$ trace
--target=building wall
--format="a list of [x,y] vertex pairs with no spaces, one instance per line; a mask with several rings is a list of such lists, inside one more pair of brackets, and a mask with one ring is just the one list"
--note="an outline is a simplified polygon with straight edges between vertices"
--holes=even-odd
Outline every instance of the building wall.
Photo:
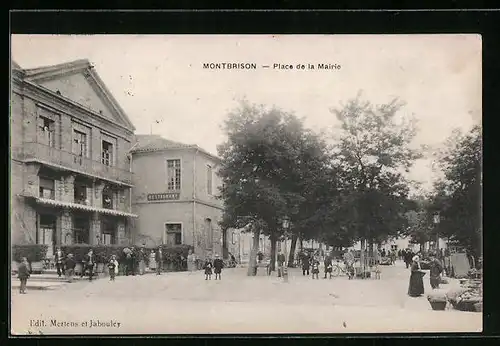
[[[133,204],[133,212],[139,215],[135,230],[137,243],[146,242],[160,244],[164,241],[165,223],[182,223],[183,239],[183,244],[194,246],[196,255],[202,257],[212,252],[222,255],[222,232],[218,224],[222,215],[221,203],[214,196],[207,193],[207,172],[206,168],[208,164],[215,165],[212,160],[190,149],[185,149],[133,154],[132,162],[134,175]],[[179,200],[148,201],[147,194],[164,193],[172,192],[167,189],[167,172],[166,163],[167,159],[181,159],[181,187]],[[206,225],[206,218],[211,220],[213,239],[209,239],[209,232]],[[215,193],[219,181],[214,173],[213,182],[213,190]]]
[[190,151],[176,150],[167,152],[137,153],[133,155],[132,160],[133,178],[134,187],[132,195],[134,203],[147,201],[147,194],[169,192],[167,188],[167,179],[166,160],[171,159],[181,159],[181,180],[180,201],[190,201],[193,197],[193,181],[194,153]]
[[[222,182],[220,178],[217,174],[219,166],[217,161],[211,158],[203,153],[198,152],[196,156],[196,195],[197,199],[222,207],[222,201],[216,197],[220,194],[219,187],[222,186]],[[209,193],[208,184],[208,176],[207,171],[209,165],[212,169],[212,194]]]
[[[77,101],[83,104],[83,108],[77,107],[22,82],[14,81],[12,87],[10,128],[11,126],[11,159],[10,163],[11,193],[11,242],[15,244],[36,242],[38,212],[43,211],[41,206],[34,207],[24,198],[18,195],[27,195],[39,197],[39,169],[41,165],[37,163],[26,164],[21,161],[25,158],[25,149],[31,143],[38,144],[42,138],[38,118],[43,116],[54,121],[54,150],[72,153],[72,127],[84,128],[88,135],[88,158],[101,163],[101,139],[105,136],[111,136],[116,139],[114,154],[114,167],[130,172],[130,165],[126,155],[133,137],[133,132],[87,111],[95,108],[96,102],[100,102],[93,88],[85,80],[78,82],[78,77],[68,84],[64,81],[49,82],[46,86],[61,91],[62,95],[74,99],[73,96],[80,95],[85,97]],[[54,175],[55,199],[66,202],[73,202],[73,187],[74,173],[69,170]],[[56,241],[64,244],[66,233],[71,230],[73,209],[51,208],[49,212],[57,216],[56,229]],[[129,212],[129,188],[121,186],[121,191],[115,198],[116,202],[115,209]],[[93,207],[103,207],[99,188],[103,182],[90,186],[87,190],[88,199]],[[100,232],[99,216],[95,215],[90,237],[91,243]],[[117,237],[123,242],[125,219],[117,220]],[[107,112],[111,114],[108,108],[102,107],[104,118]],[[98,172],[88,171],[101,176]],[[95,167],[103,168],[98,163]],[[113,116],[107,118],[113,120]]]
[[208,239],[209,232],[205,226],[205,219],[210,218],[213,229],[213,252],[222,254],[222,233],[217,223],[220,219],[221,214],[220,210],[197,203],[189,202],[155,202],[151,203],[134,204],[133,212],[140,216],[136,221],[136,231],[135,242],[138,246],[143,243],[154,246],[166,243],[165,234],[165,223],[182,223],[182,243],[193,246],[197,255],[203,258],[209,252]]

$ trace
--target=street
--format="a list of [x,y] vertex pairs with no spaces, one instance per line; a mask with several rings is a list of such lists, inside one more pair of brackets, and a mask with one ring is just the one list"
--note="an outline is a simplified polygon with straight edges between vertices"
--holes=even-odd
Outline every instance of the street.
[[[246,268],[225,269],[222,275],[222,281],[204,280],[203,272],[193,272],[164,273],[160,277],[153,274],[141,276],[117,277],[114,283],[105,278],[90,282],[75,282],[53,290],[39,291],[31,290],[25,296],[12,289],[11,321],[13,334],[165,334],[250,333],[345,333],[408,332],[478,332],[482,330],[482,314],[452,310],[432,311],[425,297],[411,298],[406,295],[409,272],[400,261],[394,266],[382,266],[382,279],[350,280],[343,276],[325,280],[313,280],[309,277],[304,277],[299,269],[289,269],[289,282],[285,283],[275,275],[268,277],[261,272],[257,277],[246,277]],[[431,290],[427,274],[424,280],[426,293]]]

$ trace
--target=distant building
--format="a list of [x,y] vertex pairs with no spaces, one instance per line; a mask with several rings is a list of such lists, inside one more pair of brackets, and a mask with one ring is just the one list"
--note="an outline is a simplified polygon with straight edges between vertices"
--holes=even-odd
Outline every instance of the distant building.
[[104,244],[127,243],[130,235],[129,231],[130,219],[136,217],[131,212],[130,202],[132,183],[132,175],[127,154],[132,142],[134,126],[87,60],[78,60],[73,62],[31,69],[22,69],[17,63],[12,65],[11,121],[11,163],[10,167],[11,185],[11,244],[36,243],[49,245],[49,258],[56,245],[81,243],[90,244]]
[[217,175],[220,159],[195,145],[187,145],[169,140],[156,135],[136,135],[136,143],[131,150],[133,171],[134,171],[133,212],[139,215],[135,228],[135,243],[155,246],[160,244],[175,245],[184,244],[194,246],[196,256],[204,257],[208,254],[223,254],[223,237],[218,223],[222,217],[223,203],[217,197],[222,182]]

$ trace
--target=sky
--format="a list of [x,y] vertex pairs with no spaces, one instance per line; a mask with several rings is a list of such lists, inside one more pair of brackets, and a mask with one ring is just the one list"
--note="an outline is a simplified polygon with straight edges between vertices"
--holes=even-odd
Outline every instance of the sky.
[[[418,133],[413,144],[439,148],[455,127],[467,131],[475,124],[480,124],[482,115],[481,102],[481,38],[477,35],[79,35],[63,36],[41,35],[12,35],[11,44],[12,58],[23,68],[31,68],[83,59],[89,60],[136,127],[136,134],[157,134],[169,139],[189,144],[196,144],[216,155],[216,146],[225,140],[221,126],[229,111],[238,105],[238,100],[244,98],[253,103],[276,106],[305,118],[305,124],[316,131],[327,130],[338,123],[330,109],[339,107],[362,91],[363,98],[375,104],[383,104],[397,97],[407,103],[400,113],[413,116],[418,120]],[[427,190],[438,175],[432,170],[432,158],[418,160],[408,176],[422,183]],[[203,68],[203,63],[256,63],[257,70],[212,70]],[[323,70],[296,69],[297,64],[316,66],[321,63],[341,65],[339,69]],[[292,65],[294,69],[273,69],[273,64]]]

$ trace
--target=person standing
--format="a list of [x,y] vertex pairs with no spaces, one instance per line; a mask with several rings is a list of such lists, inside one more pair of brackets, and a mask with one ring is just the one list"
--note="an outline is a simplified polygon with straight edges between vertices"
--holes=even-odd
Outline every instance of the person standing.
[[354,267],[355,257],[352,249],[350,250],[344,254],[343,258],[345,267],[348,274],[348,278],[351,279],[354,275]]
[[144,247],[141,247],[138,254],[138,259],[139,275],[141,275],[145,274],[145,258],[146,254],[144,250]]
[[411,263],[412,263],[412,259],[414,256],[410,249],[406,249],[404,256],[404,259],[407,270],[409,268]]
[[423,276],[425,273],[421,271],[420,260],[419,256],[414,256],[412,260],[411,269],[411,273],[409,282],[408,295],[412,297],[418,297],[424,294]]
[[95,257],[91,248],[88,253],[84,257],[84,263],[86,271],[89,273],[89,281],[92,281],[93,277],[93,273],[95,262]]
[[324,279],[328,278],[327,277],[327,274],[329,274],[329,277],[331,280],[332,276],[332,272],[333,268],[332,259],[330,254],[327,254],[327,255],[324,260],[324,267],[325,265],[324,272]]
[[66,259],[65,262],[65,275],[68,282],[71,283],[73,279],[74,271],[76,266],[76,262],[73,257],[73,254],[69,253],[71,254],[68,254]]
[[305,276],[307,272],[308,277],[310,273],[310,259],[308,255],[309,254],[303,253],[301,257],[302,267],[303,275]]
[[315,257],[314,257],[311,264],[312,268],[312,279],[319,279],[319,268],[320,264],[319,260]]
[[285,263],[286,259],[285,260],[285,255],[280,251],[277,257],[278,271],[278,277],[282,277],[283,273],[283,267]]
[[156,256],[154,250],[151,250],[150,254],[149,255],[149,268],[151,271],[155,271],[156,269]]
[[433,290],[434,289],[438,289],[440,284],[441,274],[443,271],[443,267],[441,263],[436,257],[433,253],[430,256],[430,284]]
[[132,262],[131,268],[132,274],[134,277],[137,273],[139,268],[138,269],[139,264],[138,259],[138,252],[136,248],[133,248],[131,254],[131,264]]
[[220,259],[218,254],[216,254],[215,257],[213,264],[215,276],[215,280],[217,280],[217,277],[220,281],[221,279],[221,273],[222,269],[224,266],[223,260],[221,258]]
[[58,277],[61,277],[62,274],[63,276],[65,271],[64,264],[64,257],[65,257],[60,247],[57,247],[54,257],[54,259],[57,271]]
[[208,257],[207,257],[204,264],[205,276],[205,280],[211,280],[211,279],[213,264],[210,258]]
[[127,252],[124,260],[125,264],[125,275],[128,276],[130,275],[128,274],[132,274],[133,264],[132,259],[132,255],[131,251],[129,252]]
[[17,269],[18,271],[18,277],[20,281],[20,294],[26,294],[26,291],[27,281],[30,275],[29,266],[28,262],[26,257],[23,257]]
[[155,255],[156,269],[156,273],[157,275],[161,275],[162,270],[163,266],[163,261],[164,259],[161,246],[159,246],[157,251]]
[[118,262],[115,255],[112,255],[107,265],[110,277],[110,281],[115,281],[115,277],[118,270]]
[[189,272],[193,272],[196,268],[196,257],[191,249],[190,249],[188,253],[187,260],[187,268]]

